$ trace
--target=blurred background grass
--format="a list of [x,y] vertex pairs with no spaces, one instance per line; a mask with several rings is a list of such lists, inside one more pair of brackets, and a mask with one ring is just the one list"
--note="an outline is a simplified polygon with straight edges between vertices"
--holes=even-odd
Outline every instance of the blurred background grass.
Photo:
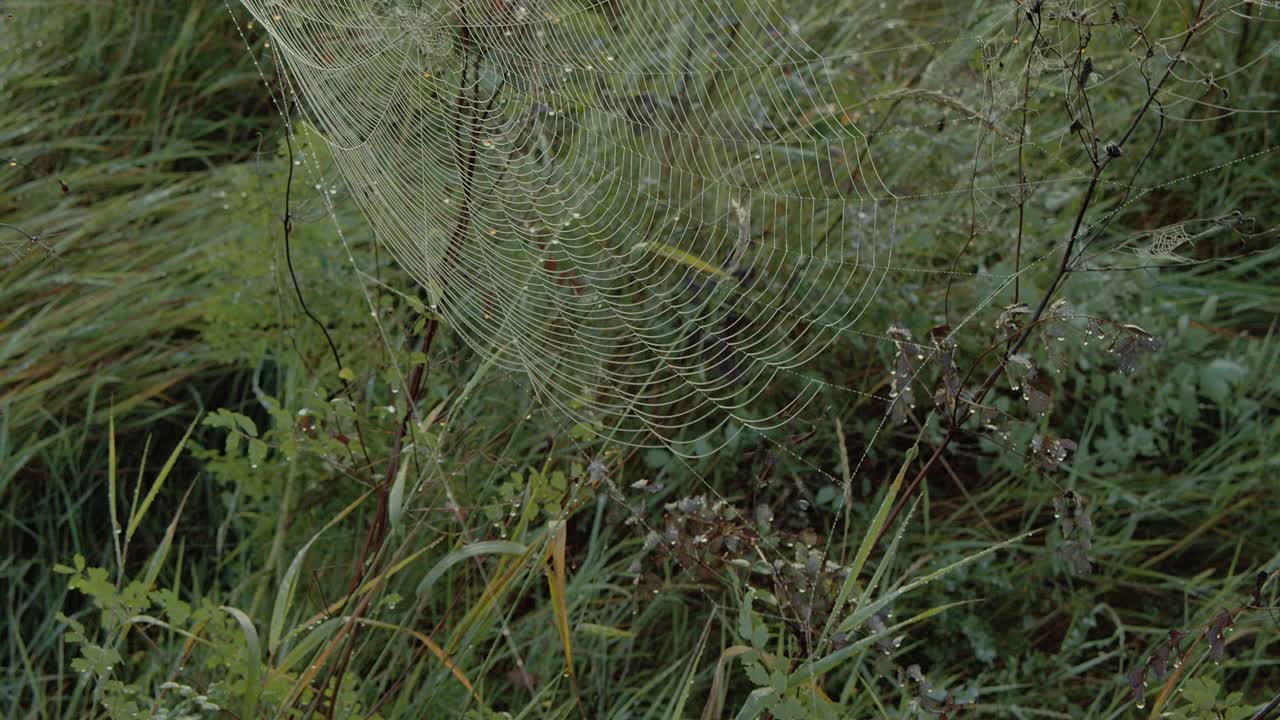
[[[89,623],[94,609],[49,569],[80,552],[93,565],[113,567],[106,489],[108,418],[114,417],[124,479],[159,464],[195,417],[216,408],[234,408],[279,433],[272,447],[285,448],[300,408],[319,407],[337,380],[322,338],[300,313],[282,266],[279,225],[288,157],[281,152],[281,120],[251,59],[266,53],[246,48],[222,2],[9,3],[0,73],[0,154],[22,164],[0,169],[0,221],[39,235],[53,254],[6,237],[14,250],[0,262],[0,581],[5,601],[0,711],[11,718],[92,716],[92,683],[73,671],[59,611]],[[1075,277],[1067,296],[1140,323],[1166,344],[1133,378],[1098,372],[1087,360],[1069,365],[1061,382],[1054,432],[1079,439],[1081,449],[1057,484],[1088,496],[1094,509],[1097,572],[1085,580],[1069,575],[1047,542],[965,568],[921,596],[922,608],[959,598],[986,598],[911,634],[899,652],[990,711],[1028,717],[1116,717],[1129,707],[1122,674],[1171,628],[1190,629],[1249,594],[1258,570],[1275,570],[1280,557],[1280,440],[1276,320],[1280,311],[1280,252],[1263,237],[1245,260],[1112,278]],[[578,683],[590,717],[665,717],[685,705],[679,681],[688,676],[703,698],[734,617],[731,597],[671,565],[629,586],[644,540],[602,494],[581,502],[571,544],[570,612],[583,626]],[[182,517],[181,566],[167,582],[189,595],[243,607],[263,619],[290,558],[325,522],[363,491],[359,460],[338,464],[349,425],[305,457],[278,451],[262,469],[219,452],[221,433],[202,429],[179,465],[135,543],[154,548],[188,483],[193,489]],[[450,456],[440,461],[443,483],[391,556],[405,559],[426,543],[437,559],[455,544],[506,531],[524,490],[503,484],[514,470],[533,487],[592,459],[590,445],[554,419],[534,412],[523,379],[483,368],[446,327],[432,357],[426,407],[442,403],[474,379],[472,397],[450,418]],[[958,447],[902,541],[912,556],[946,559],[1049,522],[1057,487],[1029,474],[1025,458],[977,440]],[[456,659],[498,708],[539,718],[575,713],[543,579],[525,569],[498,614],[455,643]],[[301,191],[296,258],[303,291],[349,356],[371,370],[371,388],[391,367],[351,263],[317,192]],[[374,705],[387,717],[414,717],[415,707],[456,708],[467,700],[439,666],[426,667],[418,643],[365,635],[355,654],[363,672],[350,707]],[[1229,206],[1255,211],[1274,227],[1278,162],[1273,154],[1139,200],[1120,219],[1129,228],[1154,228],[1170,213],[1208,217]],[[792,448],[803,464],[778,456],[764,501],[791,532],[832,527],[841,512],[805,466],[838,467],[840,447],[860,429],[824,427]],[[1236,123],[1183,125],[1152,160],[1156,176],[1218,165],[1275,143],[1277,123],[1265,116]],[[730,496],[766,459],[731,447],[725,457],[686,468],[659,451],[617,458],[617,483],[654,477],[668,486],[648,507],[695,492],[692,471]],[[1225,668],[1205,671],[1259,703],[1280,689],[1276,625],[1263,615],[1232,639]],[[338,199],[336,219],[362,271],[384,283],[373,302],[391,324],[412,324],[412,285],[374,246],[359,216]],[[313,613],[340,592],[365,526],[349,521],[314,546],[300,603]],[[420,630],[447,633],[498,570],[476,562],[416,602]],[[881,479],[894,475],[911,435],[883,439],[860,474],[876,483],[858,492],[857,516],[870,515]],[[132,642],[127,680],[142,688],[172,675],[175,653]],[[900,698],[864,670],[844,699],[861,712],[892,716]],[[1231,87],[1240,104],[1276,108],[1280,84],[1271,63]],[[835,358],[846,379],[884,375],[890,359],[869,352]],[[385,452],[396,418],[367,410],[368,447]],[[1226,241],[1203,252],[1229,257],[1241,251]],[[928,328],[936,317],[882,319]],[[384,590],[412,598],[414,582]],[[301,153],[324,157],[299,137]],[[453,523],[460,505],[472,519]]]

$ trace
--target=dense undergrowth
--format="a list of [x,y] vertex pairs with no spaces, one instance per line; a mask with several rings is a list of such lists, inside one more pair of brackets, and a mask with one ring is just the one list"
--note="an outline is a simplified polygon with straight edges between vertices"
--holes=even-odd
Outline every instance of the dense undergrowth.
[[[1280,692],[1277,612],[1280,375],[1275,190],[1280,154],[1231,163],[1274,146],[1280,129],[1269,112],[1179,124],[1147,162],[1153,178],[1214,169],[1125,204],[1116,223],[1135,234],[1183,217],[1218,218],[1229,207],[1252,219],[1251,234],[1222,233],[1194,246],[1196,264],[1073,275],[1063,294],[1080,315],[1136,324],[1161,342],[1128,373],[1089,323],[1078,323],[1050,384],[1050,417],[956,438],[906,511],[889,524],[886,515],[947,430],[916,414],[876,441],[842,502],[850,449],[862,446],[880,417],[849,397],[832,398],[829,419],[797,428],[781,452],[743,438],[703,461],[610,446],[537,403],[525,378],[493,366],[425,310],[411,280],[379,249],[305,126],[287,144],[254,57],[274,82],[265,39],[248,30],[249,50],[223,3],[12,3],[0,63],[0,156],[17,161],[0,175],[0,221],[24,232],[5,236],[0,281],[0,576],[5,600],[0,712],[9,717],[707,717],[895,717],[969,711],[980,717],[1129,717],[1137,701],[1183,718],[1248,717]],[[1239,107],[1277,107],[1274,12],[1238,53],[1239,31],[1208,38],[1202,50]],[[836,384],[892,383],[893,354],[881,345],[851,343],[833,352],[827,367]],[[930,289],[902,286],[875,306],[870,324],[926,330],[942,322]],[[426,362],[409,440],[403,439],[405,369]],[[912,228],[949,227],[964,198],[921,212]],[[1040,457],[1026,448],[1048,433],[1076,443],[1070,457]],[[904,258],[939,261],[933,234],[903,244]],[[287,190],[291,195],[293,285],[281,238]],[[1070,218],[1044,210],[1042,232],[1063,234]],[[333,338],[343,367],[299,302],[299,293]],[[894,88],[908,70],[889,67],[875,81]],[[1248,73],[1229,65],[1269,47]],[[1044,289],[1053,277],[1048,265],[1025,283]],[[1002,409],[1022,402],[1002,385]]]

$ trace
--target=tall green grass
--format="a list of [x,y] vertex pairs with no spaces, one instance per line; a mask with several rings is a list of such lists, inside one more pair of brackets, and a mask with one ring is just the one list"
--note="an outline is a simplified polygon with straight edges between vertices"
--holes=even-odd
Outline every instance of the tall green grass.
[[180,7],[159,2],[137,2],[125,7],[103,3],[7,4],[0,76],[6,95],[0,114],[0,156],[20,162],[0,168],[0,219],[40,237],[48,248],[17,246],[0,261],[0,541],[6,553],[1,572],[6,598],[2,712],[8,716],[73,716],[83,711],[83,697],[60,698],[55,672],[65,672],[67,659],[55,608],[81,606],[47,570],[77,551],[106,563],[105,465],[106,419],[114,412],[128,457],[125,468],[136,468],[145,435],[165,436],[189,420],[205,398],[234,399],[236,370],[216,366],[196,328],[212,286],[207,263],[226,239],[239,231],[212,196],[210,168],[252,154],[259,131],[271,125],[240,39],[228,36],[225,8],[213,2]]
[[[838,525],[843,514],[809,466],[836,468],[855,433],[821,426],[770,470],[777,479],[753,500],[747,487],[767,460],[743,446],[690,468],[664,452],[620,453],[537,408],[522,378],[493,369],[444,327],[432,350],[423,406],[437,421],[416,437],[393,487],[387,543],[360,583],[352,583],[398,422],[395,368],[411,361],[420,335],[412,286],[378,253],[348,201],[334,199],[343,246],[309,174],[299,176],[295,260],[303,296],[329,327],[356,382],[353,403],[330,401],[342,384],[322,335],[300,311],[279,252],[286,162],[266,90],[222,3],[15,4],[3,54],[0,153],[30,167],[0,175],[0,220],[39,234],[56,252],[32,251],[0,263],[0,571],[5,603],[0,713],[25,719],[103,716],[103,699],[135,702],[138,712],[200,710],[194,695],[227,698],[221,717],[264,715],[281,706],[338,716],[609,717],[724,717],[789,696],[807,712],[818,688],[857,717],[900,717],[912,699],[891,681],[911,663],[984,714],[1019,717],[1121,717],[1133,706],[1124,676],[1174,628],[1192,632],[1249,597],[1257,571],[1280,568],[1275,496],[1280,443],[1275,236],[1207,245],[1206,256],[1245,258],[1179,270],[1075,277],[1067,293],[1083,308],[1138,319],[1166,343],[1132,378],[1103,371],[1104,353],[1084,353],[1060,378],[1054,431],[1078,438],[1081,448],[1062,474],[1038,473],[1021,455],[982,439],[964,441],[931,476],[908,522],[889,528],[883,552],[859,554],[881,528],[911,437],[888,436],[860,472],[851,534],[831,554],[867,566],[833,585],[860,622],[892,598],[890,627],[960,601],[970,603],[877,636],[842,627],[841,644],[805,655],[761,567],[704,566],[654,550],[648,531],[661,533],[705,483],[749,513],[767,504],[774,519],[769,558],[808,562],[800,547]],[[1172,204],[1200,216],[1239,206],[1271,228],[1275,154],[1138,201],[1120,219],[1133,230],[1153,227]],[[1240,620],[1221,668],[1195,652],[1182,677],[1209,677],[1261,704],[1279,687],[1276,625],[1261,611]],[[1178,133],[1153,160],[1155,176],[1251,154],[1276,134],[1271,119]],[[1087,498],[1094,522],[1094,574],[1077,578],[1065,564],[1051,500],[1067,488]],[[867,353],[833,358],[831,372],[862,380],[887,373],[887,359]],[[157,593],[126,607],[164,624],[131,623],[109,611],[137,580]],[[161,466],[195,419],[204,417],[150,504],[144,502]],[[1274,86],[1259,72],[1234,89],[1256,107],[1274,103]],[[121,654],[109,670],[75,664],[87,645]],[[335,668],[345,667],[338,698],[319,698],[312,689]],[[120,564],[112,525],[140,517]],[[744,536],[759,531],[757,516],[723,520]],[[77,553],[108,578],[95,585],[74,564]],[[800,21],[817,36],[827,14],[818,5]],[[652,496],[629,489],[639,479],[667,486]],[[927,327],[934,317],[875,317]],[[296,137],[308,163],[324,154]],[[952,570],[904,593],[912,583],[950,565]],[[1041,530],[997,554],[991,546]],[[928,260],[932,244],[903,247]]]

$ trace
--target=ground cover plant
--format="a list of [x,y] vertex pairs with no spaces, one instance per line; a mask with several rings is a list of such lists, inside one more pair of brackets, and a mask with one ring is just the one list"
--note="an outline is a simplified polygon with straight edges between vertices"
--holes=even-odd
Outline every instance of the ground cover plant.
[[650,2],[259,0],[178,4],[127,1],[4,4],[0,121],[0,535],[5,606],[0,711],[11,717],[609,717],[1101,717],[1266,718],[1280,713],[1277,365],[1277,8],[1269,2]]

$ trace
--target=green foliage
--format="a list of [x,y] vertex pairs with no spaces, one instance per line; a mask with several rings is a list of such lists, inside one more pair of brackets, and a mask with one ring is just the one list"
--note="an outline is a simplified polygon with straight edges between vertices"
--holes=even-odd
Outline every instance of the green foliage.
[[[113,583],[106,568],[86,567],[84,558],[77,555],[73,567],[57,566],[54,571],[68,576],[69,587],[85,595],[97,610],[93,631],[77,620],[60,615],[59,620],[67,626],[66,640],[79,648],[79,656],[71,660],[70,668],[95,682],[94,699],[112,720],[139,720],[156,716],[173,717],[215,717],[222,707],[240,707],[240,717],[258,717],[259,706],[278,707],[293,689],[297,678],[284,667],[277,670],[265,667],[255,623],[240,609],[216,605],[208,598],[202,598],[194,605],[184,602],[175,588],[152,589],[142,581],[119,578]],[[359,695],[353,688],[339,697],[343,717],[377,717],[361,713]],[[121,654],[131,634],[147,634],[152,650],[139,653]],[[162,658],[167,659],[168,670],[151,665]],[[201,694],[195,686],[208,688]]]
[[1243,693],[1237,692],[1230,693],[1224,698],[1219,698],[1221,685],[1210,677],[1199,677],[1187,681],[1180,689],[1181,704],[1172,710],[1168,716],[1174,720],[1242,720],[1254,716],[1254,707],[1243,703]]
[[509,475],[509,479],[494,489],[499,502],[490,506],[487,511],[494,520],[499,520],[499,508],[503,504],[515,504],[522,501],[551,520],[562,515],[562,505],[569,497],[569,477],[582,478],[585,474],[584,468],[579,464],[574,463],[567,472],[559,469],[546,471],[530,468],[524,472],[514,471]]
[[[132,1],[117,9],[98,2],[15,8],[2,57],[4,150],[39,171],[0,175],[0,220],[40,232],[58,255],[0,259],[0,590],[0,715],[24,718],[303,717],[333,710],[335,717],[660,717],[702,706],[702,717],[888,717],[981,703],[979,712],[1116,717],[1135,703],[1124,674],[1158,657],[1172,630],[1183,631],[1181,676],[1164,709],[1185,719],[1245,718],[1277,688],[1274,623],[1280,529],[1272,504],[1280,428],[1278,252],[1269,236],[1212,235],[1195,244],[1195,264],[1072,275],[1065,291],[1072,313],[1026,355],[1050,404],[1044,416],[965,436],[924,479],[914,504],[890,526],[886,517],[922,464],[912,423],[885,425],[871,399],[824,391],[812,404],[831,411],[776,447],[732,428],[698,442],[726,446],[716,458],[690,461],[668,450],[634,452],[599,439],[604,426],[533,410],[535,393],[521,377],[472,352],[447,322],[425,355],[426,304],[366,230],[353,197],[331,184],[330,157],[301,123],[295,136],[292,256],[299,291],[336,341],[341,365],[300,305],[281,245],[288,153],[257,72],[221,4]],[[1198,117],[1165,136],[1143,172],[1155,179],[1216,170],[1122,202],[1123,178],[1108,187],[1099,213],[1116,209],[1113,236],[1147,238],[1173,215],[1204,218],[1241,206],[1262,230],[1277,224],[1272,196],[1279,152],[1233,163],[1274,141],[1270,116],[1237,115],[1225,125]],[[930,270],[893,281],[867,309],[866,328],[904,327],[918,339],[943,318],[941,273],[1008,273],[1009,203],[955,192],[917,203],[899,219],[893,264]],[[819,53],[866,43],[853,26],[883,30],[875,45],[915,46],[893,57],[849,58],[838,101],[901,90],[934,55],[894,22],[947,4],[791,3],[796,31]],[[882,179],[894,187],[971,173],[938,160],[972,146],[962,111],[939,132],[937,105],[903,103],[899,124],[874,139],[905,151]],[[822,359],[822,378],[881,394],[894,380],[893,345],[857,335]],[[1066,236],[1077,191],[1050,184],[1028,204],[1028,245]],[[1240,106],[1275,107],[1275,84],[1256,68],[1215,70]],[[956,47],[946,61],[964,104],[1008,89],[978,84],[978,49]],[[1121,352],[1089,324],[1095,318],[1138,324],[1162,344],[1156,353]],[[569,678],[553,595],[554,534],[564,528],[564,609],[573,656]],[[395,472],[388,462],[406,409],[406,376],[420,362],[429,367]],[[1197,69],[1232,63],[1241,34],[1218,32],[1194,50]],[[979,355],[1004,310],[992,306],[959,341],[956,359]],[[1003,378],[989,402],[999,416],[1027,417],[1031,400]],[[1073,438],[1077,450],[1051,468],[1028,451],[1034,439]],[[1222,665],[1206,662],[1205,630],[1230,606],[1236,632],[1215,637]],[[1090,50],[1101,68],[1115,68],[1127,45],[1098,33]],[[1126,109],[1109,77],[1095,110],[1107,127]],[[363,557],[385,489],[389,529],[380,551]],[[927,457],[947,428],[924,417],[920,454]],[[962,254],[973,201],[988,229]],[[1081,158],[1042,146],[1028,151],[1031,165]],[[957,282],[952,301],[973,305],[987,286]],[[1024,296],[1048,282],[1046,265],[1024,273]],[[169,463],[147,474],[149,437]],[[923,369],[917,390],[935,388],[937,362]],[[1008,171],[1014,154],[994,151],[984,161]],[[791,218],[792,233],[812,236],[812,218]],[[1175,24],[1178,8],[1165,4],[1152,23]],[[801,103],[809,77],[788,77]],[[1273,22],[1251,40],[1275,43]],[[653,202],[701,203],[695,193]],[[368,598],[363,624],[346,622]]]

